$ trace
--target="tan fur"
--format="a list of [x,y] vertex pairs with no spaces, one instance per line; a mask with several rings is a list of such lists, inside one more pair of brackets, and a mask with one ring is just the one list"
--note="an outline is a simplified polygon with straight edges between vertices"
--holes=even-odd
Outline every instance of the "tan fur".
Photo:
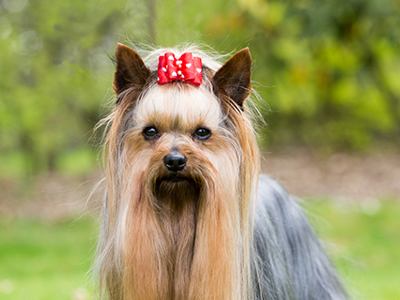
[[[210,83],[206,82],[202,87],[196,87],[180,83],[174,83],[163,86],[151,85],[144,92],[128,91],[109,119],[111,126],[106,140],[107,198],[103,223],[103,238],[99,260],[102,288],[107,290],[108,299],[134,300],[161,299],[251,299],[250,272],[250,251],[255,184],[259,169],[258,150],[251,123],[236,103],[229,99],[217,98],[211,91]],[[187,156],[187,165],[182,172],[188,180],[177,182],[167,182],[160,180],[167,172],[162,158],[174,149]],[[160,131],[160,137],[154,141],[143,139],[142,132],[143,128],[150,125],[154,126]],[[213,136],[203,141],[194,139],[192,135],[199,126],[205,126],[211,130]]]

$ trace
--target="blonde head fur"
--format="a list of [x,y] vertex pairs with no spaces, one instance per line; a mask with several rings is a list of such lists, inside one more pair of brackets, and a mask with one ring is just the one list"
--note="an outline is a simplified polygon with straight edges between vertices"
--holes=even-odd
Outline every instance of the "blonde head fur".
[[[152,51],[143,61],[132,49],[120,44],[116,51],[117,68],[114,85],[117,96],[116,106],[109,118],[110,126],[105,145],[107,194],[105,200],[102,230],[97,261],[102,289],[108,299],[233,299],[252,299],[250,263],[251,242],[255,192],[259,169],[259,153],[250,117],[244,103],[250,92],[250,75],[251,59],[247,49],[238,52],[223,66],[203,53],[194,50],[174,51],[178,57],[183,52],[190,51],[203,59],[203,84],[198,87],[180,82],[173,82],[162,86],[157,84],[155,72],[157,57],[172,49]],[[181,157],[183,167],[173,170],[167,167],[166,158],[172,155]]]

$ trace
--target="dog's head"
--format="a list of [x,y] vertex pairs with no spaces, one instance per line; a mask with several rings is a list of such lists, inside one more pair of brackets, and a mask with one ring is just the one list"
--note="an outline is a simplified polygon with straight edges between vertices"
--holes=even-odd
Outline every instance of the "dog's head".
[[240,174],[243,170],[244,156],[253,156],[254,140],[251,125],[244,112],[244,102],[250,93],[251,56],[247,48],[238,52],[221,67],[215,70],[203,63],[203,76],[201,85],[197,86],[179,81],[175,81],[161,85],[157,83],[157,70],[151,70],[152,61],[145,63],[135,51],[126,46],[119,44],[116,50],[116,69],[113,87],[117,95],[116,109],[111,132],[118,150],[114,151],[110,160],[123,159],[124,168],[136,170],[136,177],[141,178],[157,197],[186,190],[190,187],[198,192],[211,182],[220,184],[224,183],[237,185]]

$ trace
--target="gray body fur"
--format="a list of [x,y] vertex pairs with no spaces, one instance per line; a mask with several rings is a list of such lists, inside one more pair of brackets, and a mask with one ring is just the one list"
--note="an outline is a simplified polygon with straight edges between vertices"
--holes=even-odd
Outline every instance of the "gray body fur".
[[254,230],[254,250],[252,262],[256,299],[281,300],[338,300],[349,299],[344,290],[332,265],[315,234],[301,208],[286,192],[281,186],[265,175],[260,175],[258,189],[258,196],[256,208]]

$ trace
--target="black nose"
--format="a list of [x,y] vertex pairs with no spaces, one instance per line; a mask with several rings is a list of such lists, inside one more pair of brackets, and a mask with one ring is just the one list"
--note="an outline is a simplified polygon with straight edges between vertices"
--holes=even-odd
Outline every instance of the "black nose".
[[168,169],[169,170],[175,172],[182,170],[185,167],[186,163],[187,160],[185,156],[177,152],[173,152],[175,153],[171,153],[165,156],[163,160],[164,164]]

